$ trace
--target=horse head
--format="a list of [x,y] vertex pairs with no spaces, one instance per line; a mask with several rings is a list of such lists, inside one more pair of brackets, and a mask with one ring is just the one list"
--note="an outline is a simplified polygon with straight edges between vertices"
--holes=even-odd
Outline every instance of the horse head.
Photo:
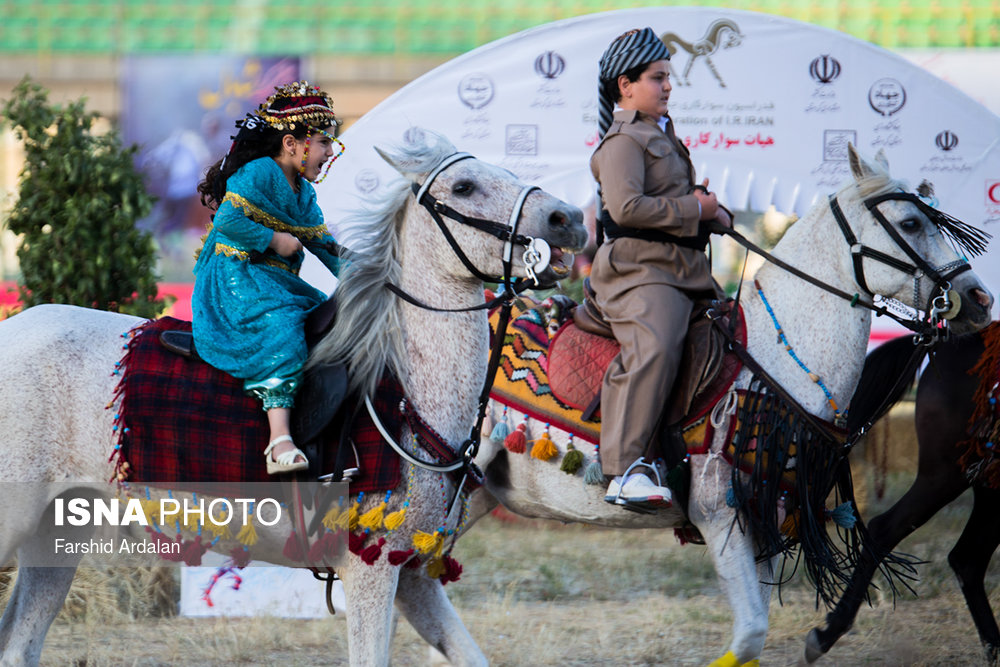
[[[347,363],[354,385],[371,395],[385,367],[404,378],[403,326],[400,297],[425,308],[466,310],[483,307],[483,282],[504,282],[521,277],[535,277],[537,285],[551,283],[569,274],[573,250],[583,247],[587,239],[581,211],[538,189],[524,185],[511,172],[458,152],[447,138],[418,128],[409,129],[401,146],[375,149],[402,176],[373,207],[358,214],[350,244],[351,260],[337,289],[338,310],[337,327],[314,348],[311,364]],[[485,332],[485,315],[480,324]]]
[[962,333],[980,328],[989,322],[993,296],[970,268],[967,257],[977,255],[984,251],[989,235],[934,208],[919,194],[908,192],[904,185],[890,176],[885,153],[880,150],[872,163],[863,159],[853,146],[849,144],[849,163],[854,180],[830,199],[830,208],[850,249],[848,261],[860,294],[873,298],[877,295],[904,303],[911,308],[928,313],[933,322],[948,320],[954,333]]
[[408,142],[393,149],[375,148],[383,158],[398,171],[409,184],[414,197],[409,206],[433,223],[416,233],[423,235],[425,251],[435,254],[439,265],[449,265],[452,278],[501,282],[507,277],[529,277],[537,285],[550,285],[569,274],[574,252],[586,245],[587,233],[582,223],[582,211],[533,186],[525,186],[512,172],[457,151],[445,137],[415,127],[407,133]]

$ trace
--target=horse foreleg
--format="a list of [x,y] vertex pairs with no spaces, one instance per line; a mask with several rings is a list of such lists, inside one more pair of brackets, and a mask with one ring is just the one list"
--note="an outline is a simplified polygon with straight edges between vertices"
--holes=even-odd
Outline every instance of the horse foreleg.
[[391,565],[383,558],[369,566],[351,553],[348,557],[348,565],[338,570],[343,581],[347,610],[349,664],[353,667],[376,667],[387,665],[389,661],[393,618],[393,602],[397,589],[399,568]]
[[957,497],[968,486],[960,473],[952,474],[948,468],[939,468],[937,475],[926,474],[922,469],[908,491],[888,510],[872,519],[868,525],[868,531],[875,544],[865,546],[853,575],[843,595],[834,608],[826,617],[826,627],[812,629],[806,638],[805,659],[807,663],[812,663],[829,651],[839,638],[851,628],[861,605],[867,598],[867,591],[876,570],[883,559],[900,541],[921,526],[943,507]]
[[2,650],[0,665],[38,665],[46,635],[51,624],[61,609],[76,572],[76,567],[20,567],[10,601],[0,623],[0,646]]
[[958,541],[948,556],[949,563],[955,574],[991,664],[996,664],[1000,658],[1000,633],[984,587],[985,573],[993,554],[1000,543],[1000,524],[997,520],[997,512],[1000,507],[1000,490],[974,486],[974,505],[968,521]]
[[725,504],[725,493],[731,474],[731,468],[715,454],[707,458],[692,457],[692,480],[689,518],[698,527],[712,556],[718,580],[729,602],[733,616],[733,636],[729,652],[711,665],[721,667],[734,667],[749,664],[758,659],[763,649],[768,628],[768,615],[770,595],[762,595],[761,581],[755,556],[755,546],[750,535],[744,534],[735,522],[735,511]]
[[418,570],[403,569],[400,574],[400,581],[396,597],[397,606],[421,637],[445,656],[453,666],[488,665],[486,658],[464,625],[446,594],[443,585],[437,580],[432,580]]

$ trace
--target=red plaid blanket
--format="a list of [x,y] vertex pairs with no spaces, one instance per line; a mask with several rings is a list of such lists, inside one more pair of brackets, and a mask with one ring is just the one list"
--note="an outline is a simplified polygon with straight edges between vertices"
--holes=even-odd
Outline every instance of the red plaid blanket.
[[[266,417],[258,401],[243,392],[243,382],[200,361],[189,360],[163,349],[158,336],[163,330],[191,330],[191,323],[167,317],[146,323],[129,342],[119,369],[122,375],[117,393],[121,397],[115,426],[119,432],[118,470],[128,461],[128,481],[155,484],[184,482],[209,483],[277,481],[267,475],[263,455],[269,433]],[[397,488],[401,480],[399,458],[381,437],[364,409],[356,418],[352,436],[360,461],[360,474],[350,484],[351,493],[381,491]],[[403,392],[395,381],[383,381],[374,405],[388,430],[398,439],[403,419],[399,407]],[[330,442],[324,449],[322,471],[332,473],[338,442]],[[354,455],[348,455],[348,467],[354,466]]]

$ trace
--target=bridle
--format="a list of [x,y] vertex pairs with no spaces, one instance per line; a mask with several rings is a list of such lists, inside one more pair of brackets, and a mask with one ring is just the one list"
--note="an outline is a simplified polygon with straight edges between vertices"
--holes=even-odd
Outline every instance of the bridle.
[[[957,315],[961,306],[960,296],[951,286],[950,281],[957,275],[972,268],[964,258],[934,268],[911,247],[879,210],[878,204],[890,200],[911,201],[948,237],[970,255],[980,255],[985,249],[989,234],[960,221],[929,206],[916,195],[903,192],[894,192],[865,199],[864,203],[874,218],[912,262],[907,262],[859,243],[839,204],[836,195],[830,195],[829,202],[831,211],[851,250],[856,282],[864,293],[850,293],[823,282],[767,252],[731,228],[714,221],[708,224],[710,232],[730,236],[738,243],[773,264],[811,284],[848,301],[852,307],[858,306],[866,308],[881,316],[887,316],[913,332],[915,344],[930,346],[948,337],[948,321]],[[919,298],[921,279],[926,277],[934,281],[935,289],[931,293],[923,319],[902,317],[892,312],[886,305],[876,304],[876,295],[869,287],[865,277],[863,261],[865,257],[892,267],[914,277],[914,304]],[[880,297],[882,304],[889,303],[888,299]]]
[[[910,258],[912,264],[859,243],[839,204],[836,195],[830,195],[829,205],[844,237],[851,249],[856,283],[866,294],[851,294],[821,281],[765,251],[731,228],[714,221],[708,225],[711,232],[730,236],[738,243],[773,264],[809,283],[849,302],[852,307],[859,306],[889,317],[914,332],[914,350],[907,364],[907,370],[900,374],[896,384],[908,381],[928,350],[941,340],[947,340],[949,334],[948,321],[957,315],[961,307],[961,298],[951,287],[950,279],[972,268],[964,257],[936,268],[932,266],[911,247],[879,210],[878,204],[890,200],[911,201],[956,245],[969,255],[978,255],[984,252],[991,235],[932,208],[913,193],[894,192],[872,197],[864,201],[865,206],[894,242]],[[935,288],[930,296],[924,320],[903,318],[889,311],[885,305],[875,305],[875,294],[868,285],[865,277],[863,261],[866,257],[914,276],[914,304],[918,303],[920,282],[925,276],[934,281]],[[850,450],[889,406],[883,405],[865,424],[857,428],[848,436],[844,451]],[[748,356],[744,348],[741,355],[745,363]],[[886,396],[896,393],[894,387]],[[739,355],[741,350],[733,348]],[[774,387],[780,386],[772,380]]]
[[948,321],[957,315],[961,305],[961,299],[957,292],[951,289],[951,280],[956,276],[972,268],[964,257],[935,268],[920,256],[885,217],[877,205],[886,201],[908,201],[915,205],[946,234],[973,254],[977,254],[983,249],[978,246],[980,239],[969,231],[982,233],[961,222],[962,228],[949,229],[942,221],[945,216],[922,201],[918,195],[904,192],[891,192],[866,199],[863,203],[871,214],[893,241],[909,257],[910,263],[859,243],[835,196],[831,196],[829,202],[832,213],[851,250],[855,280],[870,299],[876,296],[867,283],[864,268],[864,259],[868,258],[913,276],[914,304],[918,303],[921,280],[925,277],[933,281],[934,286],[925,309],[926,317],[918,334],[923,344],[929,344],[938,339],[948,339]]
[[[485,282],[499,282],[509,289],[512,269],[513,247],[518,244],[526,248],[522,258],[529,279],[538,287],[537,272],[543,271],[548,265],[551,258],[551,250],[544,240],[517,233],[520,217],[527,197],[535,190],[540,190],[537,186],[524,186],[519,193],[506,224],[464,215],[430,195],[430,188],[436,178],[453,164],[474,157],[467,153],[456,153],[447,157],[430,172],[422,185],[415,183],[411,185],[416,201],[426,209],[440,229],[454,252],[471,274]],[[442,215],[462,224],[480,230],[505,242],[502,259],[504,276],[490,276],[475,267],[444,222]]]
[[[440,464],[427,462],[411,454],[394,440],[378,418],[370,400],[366,397],[366,408],[384,439],[400,456],[412,464],[431,471],[445,473],[465,468],[462,480],[457,486],[452,504],[458,496],[468,474],[481,479],[481,473],[473,462],[479,448],[482,427],[494,378],[499,367],[501,352],[514,301],[519,293],[530,286],[540,286],[537,275],[547,267],[551,258],[551,249],[545,240],[520,234],[518,228],[524,205],[529,195],[540,188],[536,186],[524,186],[518,194],[506,224],[464,215],[429,194],[430,188],[436,178],[454,163],[474,157],[467,153],[454,153],[441,161],[427,176],[422,185],[415,182],[411,186],[416,202],[428,211],[456,255],[471,274],[485,282],[502,283],[503,288],[496,297],[482,304],[463,308],[440,308],[425,304],[395,285],[387,283],[386,288],[412,305],[435,312],[467,312],[491,309],[500,305],[500,315],[491,350],[486,379],[479,396],[477,418],[468,437],[461,445],[452,461]],[[442,216],[484,232],[504,241],[502,258],[503,276],[491,276],[478,269],[468,257],[444,222]],[[514,245],[524,246],[525,250],[522,257],[529,278],[512,280]]]

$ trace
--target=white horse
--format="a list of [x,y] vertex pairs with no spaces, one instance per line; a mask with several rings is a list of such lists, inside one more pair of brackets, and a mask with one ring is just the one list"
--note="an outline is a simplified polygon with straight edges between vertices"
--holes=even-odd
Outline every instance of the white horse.
[[[927,276],[917,279],[910,273],[866,255],[862,273],[856,272],[851,250],[866,246],[908,266],[914,262],[876,219],[864,202],[902,190],[900,183],[890,178],[883,154],[872,165],[860,158],[851,146],[850,165],[854,179],[835,195],[857,243],[847,242],[827,202],[820,203],[788,229],[772,255],[849,295],[874,292],[922,309],[939,290]],[[718,667],[758,664],[768,627],[768,608],[775,578],[774,558],[758,562],[755,536],[737,528],[735,510],[726,503],[733,468],[721,457],[725,435],[716,436],[708,454],[692,456],[689,517],[704,538],[733,613],[733,636],[727,653],[711,664]],[[870,334],[872,311],[796,277],[773,263],[765,263],[754,277],[794,353],[819,377],[839,407],[846,407],[858,382]],[[580,476],[562,473],[557,457],[548,462],[523,454],[511,454],[503,446],[486,439],[477,459],[486,473],[487,490],[510,510],[526,516],[631,528],[678,527],[685,518],[676,507],[649,515],[625,511],[604,501],[605,485],[584,485]],[[751,282],[742,291],[750,355],[809,413],[830,422],[835,412],[827,395],[779,342],[774,320]],[[959,258],[938,227],[913,200],[890,198],[876,205],[891,229],[934,269],[944,275],[959,265]],[[961,297],[961,307],[950,327],[955,333],[987,325],[993,298],[975,274],[968,270],[951,278],[951,289]],[[549,434],[564,455],[567,450],[567,433],[550,427]],[[544,424],[530,418],[526,436],[529,442],[542,436]],[[524,414],[511,408],[507,417],[510,426],[520,424]],[[737,388],[746,388],[750,374],[745,368],[735,382]],[[575,448],[588,454],[584,468],[595,459],[577,440]],[[504,405],[493,404],[492,414],[501,415]]]
[[[388,280],[420,302],[449,309],[483,304],[483,283],[464,262],[486,275],[504,275],[505,250],[518,277],[526,274],[520,245],[530,238],[548,241],[534,250],[552,250],[548,269],[537,256],[526,258],[543,279],[569,272],[562,249],[581,248],[587,240],[581,211],[536,188],[527,188],[508,171],[458,153],[443,137],[411,131],[425,140],[382,154],[405,178],[361,224],[368,224],[338,290],[341,309],[336,338],[322,343],[322,358],[341,357],[350,363],[359,385],[366,386],[387,366],[401,379],[409,401],[427,423],[449,443],[461,443],[468,435],[486,373],[488,324],[485,310],[437,314],[404,302],[384,287]],[[119,380],[110,373],[122,355],[122,334],[142,323],[134,317],[61,305],[31,308],[0,324],[0,429],[5,435],[0,456],[0,477],[21,482],[102,483],[114,476],[109,454],[114,446],[112,410],[105,410]],[[337,573],[342,577],[350,611],[348,620],[351,665],[383,665],[388,663],[393,599],[418,632],[456,664],[484,664],[485,658],[457,616],[438,581],[417,570],[390,564],[385,556],[369,566],[352,553]],[[35,532],[46,509],[44,502],[21,513],[0,512],[0,564],[19,563],[17,582],[0,624],[0,666],[38,664],[46,632],[61,607],[76,571],[74,567],[32,567],[37,550],[51,550]],[[385,549],[408,549],[416,532],[431,533],[441,526],[444,507],[439,474],[404,467],[402,488],[396,490],[390,512],[409,502],[405,523],[390,535]],[[427,208],[415,203],[411,185],[470,219],[499,220],[488,233],[449,218],[442,218],[458,250],[451,248]],[[260,540],[253,549],[254,559],[278,562],[289,524],[284,520],[272,530],[260,527]],[[519,241],[505,249],[507,226],[516,227]]]

